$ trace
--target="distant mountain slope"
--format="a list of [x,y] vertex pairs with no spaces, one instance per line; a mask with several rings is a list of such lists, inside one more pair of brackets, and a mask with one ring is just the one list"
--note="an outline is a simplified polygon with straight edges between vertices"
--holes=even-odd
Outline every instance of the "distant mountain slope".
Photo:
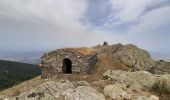
[[41,73],[39,68],[35,65],[31,64],[21,63],[17,62],[9,61],[0,60],[0,90],[10,87],[16,84],[20,83],[24,81],[35,77],[39,75],[41,74],[39,73]]
[[170,62],[170,53],[166,53],[154,52],[150,52],[150,53],[153,58],[153,59],[158,60],[164,60]]
[[18,51],[11,51],[5,50],[7,51],[3,50],[0,49],[0,59],[2,60],[13,61],[25,63],[34,64],[39,64],[41,60],[40,57],[42,56],[43,52],[41,51],[30,52]]

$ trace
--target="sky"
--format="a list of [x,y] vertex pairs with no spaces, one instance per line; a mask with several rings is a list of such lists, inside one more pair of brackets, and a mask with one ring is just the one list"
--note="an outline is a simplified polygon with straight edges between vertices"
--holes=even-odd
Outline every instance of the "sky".
[[122,43],[123,44],[134,44],[141,48],[151,51],[156,52],[170,53],[170,0],[0,0],[0,49],[11,50],[19,50],[17,51],[25,50],[30,51],[37,50],[49,50],[57,48],[68,47],[76,47],[93,46],[98,44],[102,44],[103,41],[106,41],[110,44]]

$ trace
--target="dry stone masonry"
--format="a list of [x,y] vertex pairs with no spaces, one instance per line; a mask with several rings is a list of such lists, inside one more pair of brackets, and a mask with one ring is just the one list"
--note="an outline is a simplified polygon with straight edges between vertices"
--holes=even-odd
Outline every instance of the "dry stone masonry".
[[90,72],[93,68],[97,61],[97,54],[93,49],[89,48],[65,48],[61,49],[58,49],[56,50],[43,55],[42,58],[41,66],[40,66],[42,70],[42,78],[47,78],[52,75],[63,74],[69,74],[73,73],[82,74],[86,74]]

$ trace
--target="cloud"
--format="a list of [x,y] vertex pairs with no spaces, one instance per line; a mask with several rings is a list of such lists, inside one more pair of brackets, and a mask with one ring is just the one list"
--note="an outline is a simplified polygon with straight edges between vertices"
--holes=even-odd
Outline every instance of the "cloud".
[[152,10],[154,11],[149,12],[142,16],[139,20],[139,24],[138,24],[131,29],[130,28],[130,33],[136,33],[140,34],[142,29],[143,34],[144,33],[145,33],[156,29],[161,27],[161,28],[170,24],[170,19],[169,21],[170,15],[170,6],[166,6],[158,9]]
[[95,44],[105,40],[111,40],[112,35],[106,33],[99,30],[89,30],[87,25],[84,24],[81,20],[85,17],[84,14],[87,10],[88,4],[87,5],[87,0],[64,0],[60,1],[56,0],[16,0],[12,1],[8,0],[1,0],[0,3],[0,19],[1,23],[0,25],[4,29],[0,29],[1,35],[4,37],[0,40],[3,47],[6,48],[30,48],[28,47],[35,48],[55,48],[65,46],[85,46]]
[[[68,46],[91,46],[102,42],[103,41],[107,41],[111,44],[120,42],[125,44],[130,43],[135,44],[145,49],[157,50],[163,51],[162,49],[170,50],[170,48],[166,46],[170,43],[169,38],[168,40],[170,30],[169,9],[170,1],[168,0],[109,0],[58,0],[1,0],[0,3],[0,44],[1,48],[18,49],[43,49],[47,48],[50,49]],[[159,43],[156,42],[159,41]]]
[[[79,25],[79,21],[86,9],[86,1],[84,0],[64,0],[60,1],[56,0],[16,0],[12,1],[8,0],[1,0],[0,7],[1,7],[0,11],[0,15],[6,17],[14,18],[20,20],[25,21],[29,20],[28,21],[44,20],[43,21],[49,22],[56,25],[57,26],[61,26],[61,27],[69,25],[67,26],[70,26]],[[67,22],[68,23],[63,23],[63,22]]]
[[108,16],[107,20],[108,19],[106,24],[110,24],[109,23],[113,25],[117,25],[126,23],[131,22],[133,22],[137,20],[146,12],[150,10],[158,8],[160,6],[169,2],[169,0],[137,0],[139,1],[133,0],[110,0],[110,1],[112,5],[112,13]]
[[165,6],[147,13],[144,15],[139,19],[139,23],[134,26],[130,29],[129,30],[127,34],[127,35],[132,37],[130,38],[134,40],[133,42],[140,43],[140,45],[141,45],[146,48],[158,51],[160,50],[165,52],[169,52],[170,48],[166,46],[170,43],[169,39],[170,35],[169,33],[170,31],[170,19],[169,21],[170,15],[170,6]]
[[170,22],[169,18],[170,16],[169,12],[170,2],[169,0],[137,0],[139,1],[133,0],[110,0],[112,10],[110,12],[108,16],[106,13],[103,25],[96,26],[96,29],[101,29],[108,33],[108,28],[110,32],[110,33],[114,34],[113,42],[117,41],[127,44],[125,43],[130,43],[135,44],[141,47],[142,48],[153,51],[169,52],[170,48],[166,46],[169,45],[170,42],[168,38],[170,36],[169,31],[170,33]]

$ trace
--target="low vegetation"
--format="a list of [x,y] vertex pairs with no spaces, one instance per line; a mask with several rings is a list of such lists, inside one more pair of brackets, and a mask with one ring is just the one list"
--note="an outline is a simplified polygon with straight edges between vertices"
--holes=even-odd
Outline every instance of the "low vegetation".
[[162,77],[157,81],[156,81],[152,88],[153,88],[153,92],[154,91],[160,94],[160,95],[165,94],[170,94],[170,79],[169,81],[166,77]]
[[0,91],[4,89],[8,88],[19,83],[23,82],[23,81],[31,79],[39,75],[40,75],[40,69],[35,65],[23,63],[8,61],[0,60]]

